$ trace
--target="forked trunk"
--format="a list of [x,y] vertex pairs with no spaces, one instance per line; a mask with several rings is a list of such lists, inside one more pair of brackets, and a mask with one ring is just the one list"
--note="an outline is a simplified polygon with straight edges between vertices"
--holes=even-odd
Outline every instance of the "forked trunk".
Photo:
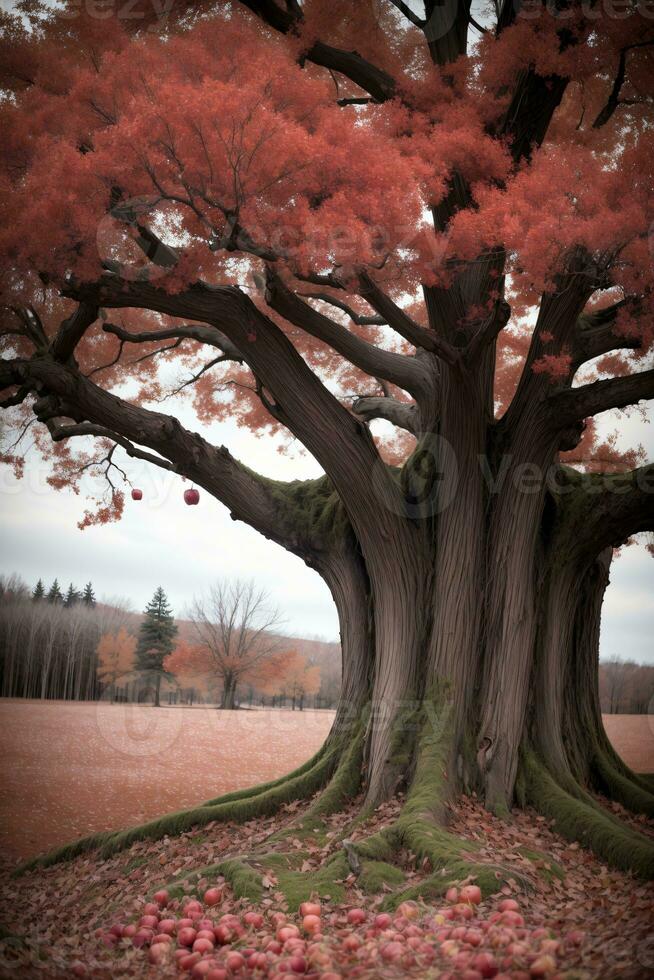
[[[609,548],[596,558],[562,548],[570,531],[554,535],[551,527],[556,509],[547,494],[544,477],[526,484],[508,478],[501,486],[484,484],[473,432],[468,434],[468,464],[459,466],[457,483],[449,487],[447,472],[439,483],[447,505],[427,522],[433,534],[431,563],[416,553],[411,576],[396,564],[385,588],[375,587],[367,576],[368,561],[351,543],[317,567],[330,586],[340,618],[343,662],[343,689],[332,737],[351,731],[367,706],[364,779],[368,803],[375,804],[402,785],[410,786],[415,763],[416,717],[432,719],[435,701],[445,693],[452,732],[449,756],[440,776],[447,794],[474,789],[483,794],[489,807],[501,811],[512,805],[522,754],[533,750],[551,773],[569,787],[576,779],[590,788],[602,788],[596,760],[599,754],[627,778],[630,774],[611,749],[602,726],[598,692],[598,643],[602,598],[608,579]],[[396,555],[389,545],[382,557],[391,564]],[[442,805],[442,792],[433,809]]]

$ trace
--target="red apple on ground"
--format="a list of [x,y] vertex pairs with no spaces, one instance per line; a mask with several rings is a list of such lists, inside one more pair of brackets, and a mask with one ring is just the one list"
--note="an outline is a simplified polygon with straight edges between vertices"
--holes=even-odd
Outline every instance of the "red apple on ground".
[[460,889],[459,900],[461,902],[476,905],[480,903],[482,899],[482,895],[479,886],[475,885],[467,885]]
[[499,968],[495,959],[490,953],[479,953],[474,958],[471,965],[481,974],[483,978],[494,978],[499,971]]
[[214,949],[214,943],[205,938],[196,938],[192,946],[193,952],[198,952],[201,954],[211,953]]
[[305,932],[311,935],[318,933],[321,927],[321,920],[317,914],[305,914],[303,918],[302,925],[304,932]]
[[156,943],[151,946],[148,954],[149,962],[155,965],[160,965],[169,961],[173,955],[171,949],[166,943]]
[[[203,897],[205,905],[212,906],[219,904],[222,899],[222,890],[217,887],[211,887],[205,892]],[[186,491],[187,494],[194,491]]]
[[248,911],[243,915],[243,921],[249,926],[255,929],[259,929],[263,926],[264,920],[263,916],[259,913]]
[[195,951],[191,953],[186,953],[186,955],[178,959],[178,967],[186,972],[190,972],[193,968],[201,959],[201,955]]
[[235,951],[229,953],[226,958],[225,962],[228,970],[234,973],[243,970],[246,965],[246,959],[239,953]]
[[[167,906],[169,899],[169,894],[167,890],[163,889],[156,892],[153,897],[153,901],[161,908],[165,908]],[[141,490],[137,491],[133,491],[133,495],[136,492],[141,495]],[[139,497],[134,499],[140,499],[140,495]]]

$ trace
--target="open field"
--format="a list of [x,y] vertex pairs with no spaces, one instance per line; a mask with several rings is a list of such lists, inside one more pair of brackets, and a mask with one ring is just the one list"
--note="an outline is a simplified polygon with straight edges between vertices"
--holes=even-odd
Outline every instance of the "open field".
[[[279,776],[297,766],[317,750],[329,731],[334,713],[326,711],[265,710],[222,712],[206,707],[153,709],[147,706],[29,701],[1,701],[0,714],[4,745],[0,767],[0,850],[10,860],[27,857],[90,832],[118,828],[199,803],[216,795]],[[628,763],[638,771],[654,771],[654,718],[642,716],[605,716],[608,735]]]
[[654,715],[604,715],[603,720],[606,731],[615,749],[633,770],[637,772],[654,772]]
[[4,740],[0,770],[0,850],[5,858],[24,858],[93,831],[116,829],[198,803],[225,792],[277,777],[300,765],[319,748],[331,727],[333,711],[262,710],[226,712],[204,707],[174,708],[119,704],[0,700],[0,723]]

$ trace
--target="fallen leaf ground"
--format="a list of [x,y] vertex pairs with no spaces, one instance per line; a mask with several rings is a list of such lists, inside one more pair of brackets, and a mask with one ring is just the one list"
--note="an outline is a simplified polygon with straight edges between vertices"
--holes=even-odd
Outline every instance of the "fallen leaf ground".
[[212,707],[160,707],[126,704],[1,700],[0,723],[4,748],[0,757],[0,851],[14,860],[24,859],[93,832],[121,829],[226,793],[279,777],[297,767],[317,751],[329,732],[334,716],[332,711],[248,710],[221,712]]
[[[141,842],[103,862],[94,855],[11,879],[9,863],[0,871],[0,916],[5,932],[0,948],[0,976],[65,980],[85,965],[86,976],[115,980],[179,976],[174,965],[150,966],[146,949],[134,949],[128,939],[109,949],[95,933],[117,922],[137,922],[155,891],[191,869],[258,849],[272,834],[298,817],[304,806],[290,805],[277,817],[240,826],[212,824],[191,833],[157,842]],[[544,929],[563,941],[557,955],[557,976],[633,980],[654,977],[654,885],[639,882],[627,874],[608,870],[589,851],[563,840],[533,811],[516,812],[510,824],[492,816],[473,798],[464,798],[451,810],[452,830],[482,845],[482,860],[515,864],[533,883],[528,893],[509,885],[475,910],[482,920],[491,914],[508,894],[517,899],[529,930]],[[377,942],[371,963],[360,963],[361,952],[343,952],[343,937],[353,932],[346,919],[346,908],[362,907],[372,916],[384,896],[369,900],[358,889],[354,875],[346,881],[347,901],[340,905],[323,902],[323,937],[333,956],[333,977],[465,977],[438,960],[427,968],[420,960],[409,969],[384,961]],[[355,809],[328,819],[329,842],[326,848],[316,846],[305,869],[309,874],[338,843],[339,836]],[[391,822],[402,802],[399,798],[380,808],[353,836],[363,836]],[[276,891],[274,875],[260,909],[267,915],[285,908],[282,894]],[[245,910],[245,904],[234,901],[226,887],[221,907],[211,910],[216,916]],[[550,860],[563,866],[565,879],[542,876]],[[547,858],[533,862],[524,857],[520,848],[543,852]],[[642,831],[654,835],[652,825],[620,813]],[[585,933],[578,946],[564,938],[573,930]],[[418,884],[427,870],[410,872],[412,884]],[[502,976],[529,977],[529,972],[507,971]],[[255,948],[263,934],[244,940]],[[266,844],[266,849],[288,847],[287,843]],[[411,855],[406,854],[406,870],[410,871]],[[289,914],[290,921],[300,924],[296,915]],[[272,928],[267,920],[264,933]]]

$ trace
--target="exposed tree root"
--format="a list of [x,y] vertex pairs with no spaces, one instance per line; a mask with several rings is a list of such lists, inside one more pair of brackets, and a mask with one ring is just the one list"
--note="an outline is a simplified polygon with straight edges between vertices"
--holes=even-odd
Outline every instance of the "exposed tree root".
[[363,726],[359,725],[354,733],[349,747],[342,752],[333,774],[324,789],[298,819],[272,837],[271,841],[278,841],[290,837],[310,836],[315,839],[315,831],[322,831],[325,817],[340,811],[348,801],[355,798],[360,789],[362,781],[363,753],[364,741]]
[[[355,875],[357,887],[371,895],[390,890],[382,905],[391,909],[407,899],[420,898],[427,899],[442,895],[450,885],[475,880],[485,897],[496,891],[510,878],[520,881],[524,888],[529,888],[529,878],[512,867],[490,864],[475,859],[479,846],[447,831],[441,822],[446,791],[445,763],[451,738],[449,725],[450,707],[441,700],[432,702],[423,713],[415,772],[407,798],[397,819],[388,827],[360,840],[350,841],[344,833],[340,839],[340,848],[329,856],[320,869],[302,872],[302,864],[312,853],[296,848],[291,852],[255,853],[195,872],[171,888],[183,894],[184,884],[195,883],[218,872],[229,881],[238,897],[260,900],[266,882],[283,894],[290,909],[294,911],[312,896],[339,901],[345,899],[345,881]],[[323,829],[325,817],[342,809],[360,790],[363,738],[360,732],[342,757],[327,787],[297,822],[271,838],[270,842],[305,836],[315,839],[315,832]],[[408,851],[417,864],[429,863],[434,872],[419,884],[405,889],[406,874],[395,862]]]
[[598,753],[595,757],[592,764],[592,770],[596,787],[608,797],[620,803],[627,809],[636,814],[644,814],[650,817],[654,817],[654,791],[647,787],[647,782],[636,774],[622,771],[627,767],[619,768],[612,763],[611,759],[602,753]]
[[563,788],[530,750],[523,757],[523,784],[526,802],[530,803],[544,815],[553,820],[555,829],[568,839],[579,842],[591,849],[611,866],[632,872],[643,878],[654,878],[654,845],[651,840],[631,829],[601,807],[579,786]]

